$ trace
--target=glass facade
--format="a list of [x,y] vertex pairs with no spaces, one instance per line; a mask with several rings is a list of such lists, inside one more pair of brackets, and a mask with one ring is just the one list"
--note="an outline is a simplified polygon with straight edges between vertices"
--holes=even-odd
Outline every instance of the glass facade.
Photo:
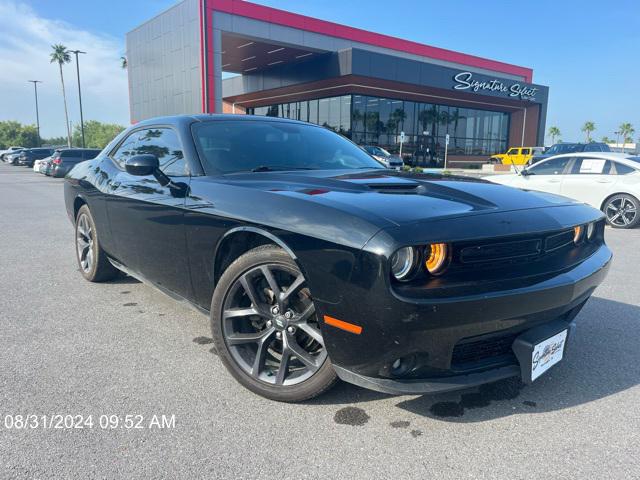
[[286,118],[310,122],[327,127],[350,138],[351,132],[351,107],[352,95],[300,101],[268,106],[251,108],[247,109],[248,114],[262,115]]
[[403,158],[412,159],[415,164],[432,165],[440,163],[444,155],[445,137],[450,136],[448,155],[480,156],[484,157],[506,151],[508,139],[509,121],[508,113],[394,99],[360,95],[348,95],[261,107],[249,108],[246,113],[281,117],[312,122],[332,129],[363,145],[379,145],[393,153],[399,153],[400,132],[406,132],[403,147]]

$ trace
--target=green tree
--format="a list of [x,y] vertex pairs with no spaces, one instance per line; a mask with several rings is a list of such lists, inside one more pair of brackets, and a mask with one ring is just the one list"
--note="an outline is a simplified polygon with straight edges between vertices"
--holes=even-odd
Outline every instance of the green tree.
[[607,136],[604,136],[601,138],[601,142],[604,143],[609,144],[614,142]]
[[[117,135],[126,128],[116,124],[103,123],[95,120],[84,121],[85,139],[86,148],[103,148]],[[79,145],[81,142],[81,130],[80,125],[75,125],[73,135],[73,140],[74,144]]]
[[550,136],[552,140],[552,144],[556,144],[556,137],[560,137],[561,133],[560,129],[556,126],[551,126],[548,131],[548,135]]
[[57,137],[43,138],[42,141],[43,146],[61,146],[66,144],[67,143],[67,139],[63,136],[59,136]]
[[635,130],[632,125],[632,124],[628,122],[623,122],[618,128],[618,135],[621,135],[623,139],[623,144],[622,151],[624,154],[625,148],[624,144],[632,142],[632,136],[635,132]]
[[11,146],[34,147],[38,147],[38,136],[36,127],[32,125],[23,125],[16,121],[0,121],[0,149],[5,149]]
[[120,58],[121,62],[121,68],[123,69],[127,69],[128,65],[128,61],[126,57],[125,56],[121,56]]
[[67,63],[70,63],[71,59],[69,52],[65,46],[61,44],[52,45],[52,52],[50,55],[50,63],[58,63],[59,67],[61,81],[65,115],[65,122],[67,133],[67,143],[70,148],[71,144],[71,134],[68,115],[66,96],[62,66]]
[[586,121],[583,125],[581,129],[581,131],[585,133],[586,137],[586,143],[590,143],[592,141],[591,137],[591,133],[596,130],[595,122],[591,121]]

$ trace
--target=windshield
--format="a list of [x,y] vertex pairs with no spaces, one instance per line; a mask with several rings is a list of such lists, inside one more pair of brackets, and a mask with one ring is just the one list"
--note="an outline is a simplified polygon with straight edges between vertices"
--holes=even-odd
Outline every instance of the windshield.
[[272,121],[235,121],[214,121],[198,123],[193,126],[194,138],[203,159],[213,170],[224,174],[229,173],[253,171],[331,169],[346,169],[383,168],[380,164],[347,139],[327,129],[311,125]]
[[553,155],[569,153],[573,153],[581,151],[581,144],[570,144],[558,144],[554,145],[544,153],[548,155]]
[[391,155],[389,152],[382,148],[377,146],[369,146],[364,148],[370,153],[369,154],[386,157],[390,157]]

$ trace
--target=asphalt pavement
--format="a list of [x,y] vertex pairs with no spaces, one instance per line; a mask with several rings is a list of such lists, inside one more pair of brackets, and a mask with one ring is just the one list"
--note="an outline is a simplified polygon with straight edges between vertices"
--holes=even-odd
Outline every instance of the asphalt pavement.
[[[640,478],[640,255],[640,231],[606,230],[606,237],[616,256],[610,274],[577,318],[578,328],[566,360],[530,387],[510,380],[460,394],[394,397],[343,384],[314,401],[298,405],[275,403],[248,392],[228,375],[212,349],[208,319],[132,278],[92,285],[81,278],[74,257],[73,230],[64,210],[62,180],[44,177],[26,168],[0,164],[0,469],[0,478],[364,478],[422,479],[501,478]],[[20,414],[32,423],[28,426],[21,425]]]

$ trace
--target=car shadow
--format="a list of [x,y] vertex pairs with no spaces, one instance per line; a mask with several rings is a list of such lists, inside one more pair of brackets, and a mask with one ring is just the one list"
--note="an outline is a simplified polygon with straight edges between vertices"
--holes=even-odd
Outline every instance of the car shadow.
[[123,274],[119,275],[118,276],[118,277],[114,279],[109,282],[110,284],[119,285],[130,285],[143,283],[141,281],[131,276]]
[[[539,413],[560,410],[595,401],[626,390],[640,384],[640,348],[640,307],[628,304],[596,297],[592,297],[576,319],[577,326],[575,334],[568,348],[566,358],[532,385],[525,386],[519,379],[509,379],[458,392],[414,397],[398,397],[397,407],[417,415],[453,422],[479,422],[521,413]],[[342,383],[333,390],[308,403],[342,405],[364,404],[375,400],[397,398]]]

